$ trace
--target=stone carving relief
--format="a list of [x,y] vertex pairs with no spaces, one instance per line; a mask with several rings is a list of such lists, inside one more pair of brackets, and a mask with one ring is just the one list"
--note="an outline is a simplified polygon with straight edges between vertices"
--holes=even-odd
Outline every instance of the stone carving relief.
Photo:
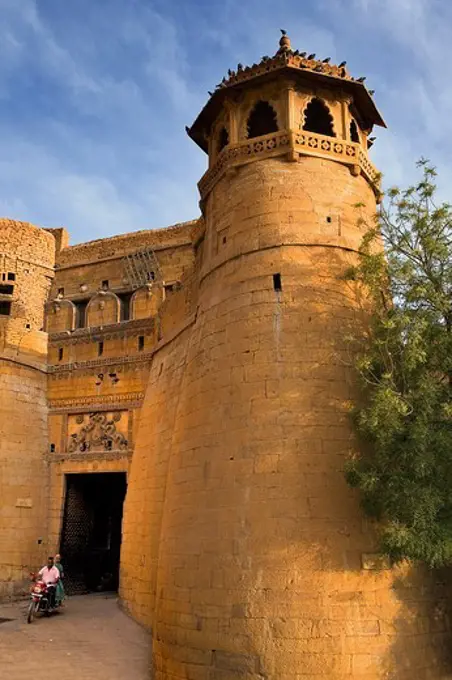
[[89,452],[127,451],[128,447],[127,431],[128,427],[128,412],[121,411],[113,412],[94,412],[69,416],[68,427],[68,453]]

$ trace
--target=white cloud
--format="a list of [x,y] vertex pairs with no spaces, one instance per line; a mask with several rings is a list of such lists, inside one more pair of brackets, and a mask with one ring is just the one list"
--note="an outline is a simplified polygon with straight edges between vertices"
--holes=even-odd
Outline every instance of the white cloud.
[[[57,108],[40,118],[37,112],[31,137],[28,127],[7,119],[2,128],[4,142],[0,159],[0,208],[2,213],[50,226],[65,223],[77,240],[148,227],[157,227],[198,215],[196,183],[201,173],[201,164],[195,162],[191,168],[183,157],[168,167],[180,155],[183,123],[200,101],[185,79],[186,59],[174,25],[149,8],[136,12],[134,2],[115,23],[113,32],[108,22],[101,28],[108,31],[108,36],[98,35],[98,41],[108,37],[110,45],[137,55],[137,63],[118,76],[108,63],[101,63],[101,42],[80,44],[75,35],[63,42],[39,11],[35,0],[0,0],[0,7],[4,20],[0,29],[0,53],[9,64],[9,70],[0,82],[0,97],[14,96],[16,74],[36,72],[54,97],[56,87],[66,110],[63,114]],[[162,97],[168,97],[168,117],[162,109]],[[165,135],[172,118],[176,129],[172,135]],[[34,107],[31,100],[25,106]]]
[[[36,212],[41,216],[39,223],[46,226],[67,226],[71,232],[82,233],[85,240],[144,228],[164,226],[197,216],[196,202],[190,191],[190,182],[185,185],[173,178],[160,178],[153,175],[143,176],[135,184],[133,194],[123,192],[107,177],[86,172],[77,174],[60,159],[49,154],[44,147],[13,138],[4,146],[0,164],[0,185],[5,188],[2,194],[6,198],[0,198],[0,214],[36,222]],[[188,208],[185,216],[180,212],[183,205]],[[167,208],[162,212],[159,206],[163,201]],[[158,221],[155,216],[157,211],[163,222]],[[20,197],[26,196],[26,201]]]

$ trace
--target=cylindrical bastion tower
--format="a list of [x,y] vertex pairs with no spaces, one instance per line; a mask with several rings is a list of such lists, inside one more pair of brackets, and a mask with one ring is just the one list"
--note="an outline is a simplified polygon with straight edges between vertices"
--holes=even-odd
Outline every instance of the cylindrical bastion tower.
[[14,594],[25,585],[30,570],[39,565],[45,557],[47,526],[47,482],[45,458],[48,446],[46,390],[47,334],[43,331],[45,305],[52,278],[55,254],[55,238],[51,233],[27,223],[1,219],[0,224],[0,597]]
[[367,157],[372,126],[384,124],[365,85],[351,77],[343,64],[338,66],[293,51],[285,34],[275,55],[247,68],[241,66],[220,84],[188,133],[209,156],[209,169],[199,183],[205,226],[204,238],[196,244],[200,271],[196,318],[156,352],[132,465],[126,509],[122,594],[131,611],[153,628],[155,680],[379,680],[446,679],[442,650],[447,623],[442,600],[431,578],[411,568],[391,568],[377,553],[377,542],[360,509],[358,498],[344,480],[343,467],[354,440],[346,403],[356,395],[346,335],[364,321],[355,287],[342,276],[355,259],[364,231],[374,218],[379,193],[378,174]]

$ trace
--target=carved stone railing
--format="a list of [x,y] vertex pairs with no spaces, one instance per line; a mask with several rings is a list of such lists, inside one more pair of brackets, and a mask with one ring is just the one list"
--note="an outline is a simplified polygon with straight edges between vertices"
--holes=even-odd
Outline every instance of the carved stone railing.
[[334,137],[326,136],[310,132],[301,131],[293,133],[295,151],[303,155],[310,155],[324,157],[351,165],[359,164],[359,158],[360,144],[338,139]]
[[359,163],[361,170],[364,175],[377,191],[379,196],[381,192],[381,174],[370,161],[366,153],[365,153],[361,147],[359,150]]
[[378,197],[380,193],[380,175],[368,158],[361,145],[353,142],[310,132],[286,130],[244,141],[224,148],[212,166],[203,176],[198,184],[201,199],[205,199],[215,185],[228,169],[264,158],[286,155],[293,161],[297,161],[301,156],[313,156],[329,159],[349,166],[353,175],[363,174],[372,187]]
[[271,157],[287,153],[290,148],[290,133],[286,131],[282,131],[240,142],[235,145],[229,145],[222,150],[212,167],[206,172],[198,183],[198,187],[202,198],[206,197],[216,183],[223,175],[227,168],[238,165],[265,157]]

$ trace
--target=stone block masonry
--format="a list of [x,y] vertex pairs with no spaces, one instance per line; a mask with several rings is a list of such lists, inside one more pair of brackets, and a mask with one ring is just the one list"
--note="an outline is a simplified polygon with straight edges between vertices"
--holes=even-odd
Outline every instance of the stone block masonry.
[[3,306],[0,318],[0,597],[12,595],[25,587],[30,569],[43,561],[47,547],[47,502],[48,498],[46,454],[48,449],[47,364],[47,335],[43,332],[45,304],[54,274],[55,240],[52,235],[27,223],[0,220],[0,302]]
[[357,496],[345,485],[343,462],[356,446],[348,414],[348,402],[359,397],[350,364],[347,334],[368,321],[365,296],[343,274],[355,261],[364,232],[373,222],[380,194],[378,173],[368,158],[372,126],[385,125],[363,81],[351,78],[344,64],[337,66],[293,50],[285,34],[276,54],[250,67],[240,67],[221,82],[187,133],[209,155],[208,169],[199,182],[202,218],[157,231],[140,231],[70,247],[65,229],[41,230],[25,223],[0,220],[0,596],[22,589],[27,571],[60,547],[66,492],[77,474],[127,473],[120,559],[120,594],[123,606],[153,633],[152,672],[156,680],[444,680],[452,677],[447,654],[450,633],[445,585],[415,566],[393,567],[378,554],[375,529],[364,520]]
[[[407,569],[364,568],[378,545],[372,529],[363,521],[356,496],[345,484],[342,466],[354,443],[346,405],[357,394],[348,359],[347,333],[364,319],[355,288],[343,280],[343,272],[352,264],[365,227],[357,225],[355,203],[365,203],[369,222],[375,209],[373,194],[364,179],[353,177],[346,168],[321,159],[308,158],[296,165],[275,158],[244,166],[218,183],[207,201],[203,267],[194,324],[154,355],[130,472],[124,531],[122,596],[130,611],[153,630],[156,677],[160,680],[186,678],[357,679],[384,679],[393,667],[397,678],[440,676],[447,621],[442,617],[442,632],[423,638],[421,656],[416,612],[433,626],[435,606],[443,599],[432,578]],[[339,214],[343,230],[319,228],[325,214]],[[218,253],[214,231],[217,224],[228,231],[227,246]],[[411,603],[403,601],[407,590],[396,588],[396,583],[410,583]],[[397,665],[399,654],[410,659],[408,671]],[[407,625],[402,633],[399,621],[406,617]]]

